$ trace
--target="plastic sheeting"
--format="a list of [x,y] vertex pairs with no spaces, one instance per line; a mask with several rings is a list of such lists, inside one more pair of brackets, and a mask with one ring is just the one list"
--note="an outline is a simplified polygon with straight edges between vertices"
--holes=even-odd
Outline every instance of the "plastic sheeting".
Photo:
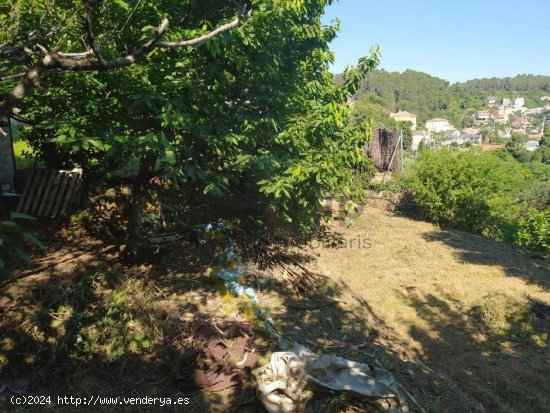
[[346,393],[377,406],[380,410],[390,413],[403,413],[408,412],[408,408],[400,396],[395,379],[388,371],[365,364],[348,360],[332,354],[324,354],[318,355],[299,345],[295,345],[292,351],[273,353],[269,364],[259,370],[257,374],[259,398],[266,410],[271,413],[289,413],[300,411],[313,390],[329,392]]
[[[196,228],[207,233],[218,231],[225,235],[227,244],[224,253],[215,258],[215,275],[219,278],[223,280],[226,287],[231,294],[236,297],[245,296],[249,298],[251,307],[255,316],[262,322],[264,328],[278,343],[279,348],[286,351],[292,347],[292,343],[281,334],[275,326],[272,318],[266,310],[260,306],[260,301],[254,289],[243,285],[239,282],[245,273],[245,268],[235,250],[234,244],[229,234],[227,225],[223,223],[217,224],[209,224],[197,226]],[[203,237],[199,242],[203,243],[207,241]]]
[[[205,224],[196,228],[208,233],[218,230],[226,236],[227,244],[225,252],[215,258],[215,275],[222,280],[231,295],[248,297],[255,316],[263,322],[264,329],[277,340],[279,348],[284,351],[273,353],[269,364],[258,370],[257,377],[259,398],[269,413],[292,413],[300,410],[311,395],[313,390],[349,394],[376,406],[387,413],[405,413],[409,411],[399,392],[393,375],[386,370],[350,360],[331,354],[318,355],[298,344],[293,344],[275,328],[273,320],[266,310],[260,306],[259,298],[253,288],[240,284],[246,269],[241,262],[225,224]],[[201,244],[207,240],[201,239]]]

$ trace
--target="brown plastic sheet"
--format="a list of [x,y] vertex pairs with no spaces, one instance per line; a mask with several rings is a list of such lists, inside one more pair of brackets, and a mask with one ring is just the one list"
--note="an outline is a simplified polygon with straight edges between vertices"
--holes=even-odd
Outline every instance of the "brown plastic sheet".
[[258,366],[258,356],[253,345],[254,333],[249,323],[237,320],[215,321],[211,320],[207,321],[199,319],[192,322],[192,349],[181,358],[176,378],[181,387],[185,389],[199,388],[208,391],[220,391],[238,385],[251,378],[251,371]]

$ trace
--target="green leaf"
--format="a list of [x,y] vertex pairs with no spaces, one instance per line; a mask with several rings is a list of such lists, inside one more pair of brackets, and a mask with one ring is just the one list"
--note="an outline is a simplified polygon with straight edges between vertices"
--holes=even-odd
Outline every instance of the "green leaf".
[[10,214],[10,218],[13,219],[21,219],[32,220],[36,220],[36,218],[29,215],[17,212],[11,212]]
[[21,235],[28,240],[33,244],[39,248],[43,250],[46,249],[45,245],[33,234],[29,232],[22,232]]
[[23,261],[28,264],[32,263],[32,259],[28,253],[24,250],[18,247],[14,247],[14,250],[17,256]]

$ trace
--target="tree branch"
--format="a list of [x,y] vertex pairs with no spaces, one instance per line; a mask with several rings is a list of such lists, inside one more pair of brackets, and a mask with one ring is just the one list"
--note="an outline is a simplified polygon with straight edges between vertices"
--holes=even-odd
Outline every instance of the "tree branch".
[[99,45],[97,44],[93,33],[92,26],[91,17],[93,9],[87,5],[86,9],[85,16],[86,25],[85,23],[87,37],[91,48],[93,52],[101,66],[104,66],[106,62],[101,54]]
[[24,76],[25,76],[26,72],[20,72],[22,73],[12,74],[13,75],[0,76],[0,81],[8,80],[13,79],[20,78]]
[[[5,80],[12,78],[23,77],[0,103],[0,116],[9,116],[13,113],[13,109],[21,103],[26,95],[32,88],[37,86],[42,75],[50,70],[77,71],[84,71],[107,70],[130,66],[146,56],[157,47],[168,48],[190,47],[199,45],[213,38],[218,35],[235,27],[244,19],[250,18],[252,10],[241,9],[235,19],[228,23],[222,25],[205,35],[186,40],[162,42],[160,40],[167,30],[169,22],[165,16],[152,36],[131,54],[108,61],[102,56],[96,42],[92,31],[91,18],[92,5],[86,4],[86,30],[91,49],[84,52],[71,53],[55,52],[49,52],[42,46],[35,44],[36,47],[40,46],[45,54],[36,65],[23,74],[10,75],[0,79]],[[0,55],[25,52],[33,52],[26,47],[4,44],[0,48]],[[94,54],[97,60],[88,59]]]
[[153,49],[168,27],[168,19],[164,17],[161,23],[154,33],[148,40],[132,53],[124,57],[121,57],[114,60],[101,63],[97,61],[86,59],[82,59],[80,54],[70,54],[69,58],[66,54],[62,54],[55,52],[46,54],[35,66],[27,71],[24,76],[4,98],[0,105],[0,116],[10,116],[14,108],[22,102],[25,96],[31,89],[39,84],[40,77],[46,72],[53,69],[57,69],[69,71],[86,71],[112,69],[131,65],[149,53]]
[[93,50],[88,50],[84,52],[68,53],[58,52],[58,55],[63,58],[68,59],[82,59],[90,57],[94,55],[94,54]]
[[246,19],[251,17],[251,10],[247,11],[249,12],[241,13],[232,21],[219,27],[212,31],[202,36],[195,38],[187,40],[173,41],[159,41],[157,45],[159,47],[166,48],[189,47],[196,46],[209,40],[213,38],[221,33],[231,29],[237,26],[243,18]]

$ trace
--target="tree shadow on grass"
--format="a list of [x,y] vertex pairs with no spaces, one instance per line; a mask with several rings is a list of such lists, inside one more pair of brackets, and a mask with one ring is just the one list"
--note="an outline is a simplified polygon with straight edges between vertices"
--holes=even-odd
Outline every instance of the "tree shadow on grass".
[[423,236],[427,241],[434,242],[440,242],[453,248],[455,256],[460,260],[468,263],[499,267],[509,276],[521,278],[531,284],[540,286],[547,290],[550,290],[550,260],[539,258],[531,254],[521,252],[516,246],[502,242],[498,242],[475,235],[457,231],[433,231]]
[[[486,411],[527,412],[542,412],[550,405],[550,386],[547,379],[550,372],[550,366],[541,362],[550,356],[549,350],[531,340],[535,332],[548,331],[549,324],[533,318],[528,313],[524,314],[527,319],[512,321],[510,329],[495,330],[494,326],[487,324],[487,319],[478,317],[472,309],[464,308],[462,304],[441,290],[435,294],[413,288],[403,292],[396,292],[417,311],[418,321],[409,328],[409,335],[420,344],[416,352],[416,358],[422,362],[433,367],[437,371],[434,381],[440,377],[450,379],[447,383],[453,383],[436,403],[440,405],[447,405],[448,411],[471,411],[445,399],[459,388],[482,402]],[[536,327],[531,331],[531,325],[520,323],[532,323]],[[488,311],[498,311],[492,307]],[[509,299],[503,295],[502,300]],[[490,301],[489,306],[495,305]]]
[[[180,391],[176,382],[174,369],[185,349],[185,333],[182,321],[200,318],[230,316],[237,306],[225,308],[219,297],[222,283],[210,273],[213,257],[223,249],[225,244],[208,243],[200,245],[195,242],[182,244],[153,253],[139,267],[121,267],[112,262],[96,267],[92,265],[78,265],[63,274],[58,273],[56,267],[48,267],[42,277],[32,278],[23,290],[16,305],[2,323],[2,375],[28,376],[32,379],[29,394],[70,395],[83,397],[97,395],[135,397],[151,396],[189,397],[190,405],[178,408],[169,406],[168,411],[261,411],[253,383],[223,392]],[[268,309],[282,332],[292,340],[324,352],[337,354],[349,359],[385,367],[394,373],[398,381],[430,411],[442,411],[446,405],[459,406],[464,397],[456,397],[426,368],[405,362],[377,342],[378,329],[388,328],[367,302],[343,283],[338,283],[320,274],[315,274],[315,285],[307,295],[298,293],[284,277],[271,274],[265,267],[261,276],[251,275],[246,282],[259,292],[262,305]],[[345,409],[345,403],[336,395],[318,395],[308,407],[308,411],[339,411]],[[260,331],[256,344],[263,364],[268,361],[270,353],[278,350],[275,340]],[[312,258],[283,248],[280,259],[299,265],[313,265]],[[323,237],[325,247],[338,248],[342,235],[329,231]],[[158,411],[159,406],[139,406],[131,411]],[[433,390],[446,393],[434,402]],[[76,411],[74,407],[66,406],[64,411]],[[475,403],[468,401],[463,405],[472,407]],[[101,411],[111,411],[108,406]]]
[[[178,361],[188,346],[186,321],[195,317],[207,319],[214,315],[208,301],[215,295],[216,285],[202,271],[204,264],[200,258],[205,251],[194,248],[179,248],[174,257],[168,250],[156,257],[172,262],[172,268],[163,263],[126,268],[112,262],[96,267],[81,262],[69,271],[58,273],[60,267],[44,265],[45,270],[23,279],[17,289],[17,300],[2,310],[0,357],[0,379],[27,377],[31,383],[27,395],[51,395],[55,411],[77,411],[83,407],[71,405],[57,406],[57,396],[154,397],[188,398],[190,403],[179,407],[163,406],[168,411],[221,411],[234,410],[248,399],[255,400],[253,388],[242,386],[238,390],[215,393],[181,390],[175,379]],[[133,406],[130,411],[159,411],[158,402],[156,406],[146,405]],[[4,394],[0,399],[0,409],[13,410],[8,398]],[[112,407],[97,405],[96,411],[111,411]],[[56,255],[57,262],[62,266],[67,264]],[[98,255],[97,262],[101,263],[106,258]],[[178,300],[176,296],[185,296],[186,300]],[[53,407],[41,406],[46,411]]]

